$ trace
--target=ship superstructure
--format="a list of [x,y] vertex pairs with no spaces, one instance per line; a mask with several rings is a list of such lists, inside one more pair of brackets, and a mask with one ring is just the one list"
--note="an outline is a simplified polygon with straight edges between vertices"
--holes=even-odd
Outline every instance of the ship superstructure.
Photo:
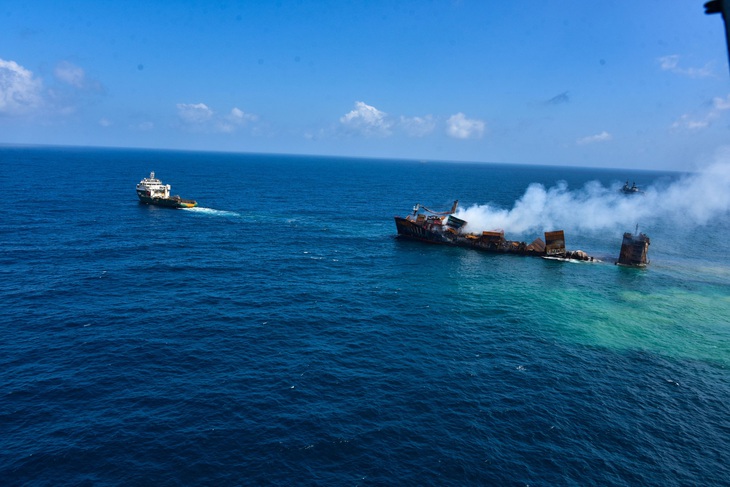
[[137,194],[141,203],[173,208],[191,208],[197,206],[197,202],[194,200],[184,199],[179,196],[170,196],[170,192],[171,186],[163,184],[160,180],[155,177],[155,173],[153,170],[148,178],[144,178],[137,184],[136,189]]

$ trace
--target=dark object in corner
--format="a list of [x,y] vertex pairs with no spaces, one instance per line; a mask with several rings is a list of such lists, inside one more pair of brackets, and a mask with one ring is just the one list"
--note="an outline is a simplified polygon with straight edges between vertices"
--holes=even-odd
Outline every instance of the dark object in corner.
[[729,63],[730,61],[730,0],[712,0],[704,3],[705,13],[708,14],[713,14],[720,13],[724,21]]

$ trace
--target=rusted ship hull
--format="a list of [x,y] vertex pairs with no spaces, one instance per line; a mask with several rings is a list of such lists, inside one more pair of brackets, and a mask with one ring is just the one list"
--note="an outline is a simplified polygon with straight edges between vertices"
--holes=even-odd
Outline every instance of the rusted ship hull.
[[529,244],[525,242],[506,240],[502,231],[485,231],[480,234],[462,233],[458,230],[467,223],[450,215],[445,224],[443,218],[421,218],[415,219],[396,216],[395,221],[398,237],[427,243],[453,246],[494,253],[509,254],[538,257],[551,257],[569,260],[593,261],[593,259],[581,251],[572,252],[565,249],[563,231],[549,232],[545,233],[547,244],[539,237]]
[[416,224],[414,221],[404,218],[396,216],[395,219],[398,237],[416,240],[429,243],[442,244],[453,244],[452,240],[448,238],[442,233],[427,230],[423,225]]
[[[503,230],[484,231],[480,234],[464,232],[467,222],[455,216],[458,200],[449,212],[435,212],[418,204],[413,209],[413,213],[405,217],[396,216],[395,221],[398,237],[427,243],[463,247],[487,252],[531,256],[560,261],[576,261],[601,262],[580,250],[571,251],[566,249],[564,230],[544,232],[545,241],[538,237],[530,244],[505,239]],[[636,235],[625,233],[618,265],[636,267],[644,267],[648,264],[647,253],[650,240],[645,234],[638,234],[638,225]]]
[[619,259],[615,264],[627,267],[646,267],[648,263],[648,248],[650,244],[650,240],[648,236],[642,233],[634,235],[629,232],[624,233]]
[[413,221],[400,217],[394,217],[399,238],[409,239],[429,243],[469,248],[497,253],[503,253],[540,256],[544,255],[544,242],[540,248],[542,241],[528,245],[524,242],[506,240],[497,232],[484,232],[488,235],[480,235],[470,234],[462,235],[447,229],[442,231],[431,229],[426,225],[420,225]]

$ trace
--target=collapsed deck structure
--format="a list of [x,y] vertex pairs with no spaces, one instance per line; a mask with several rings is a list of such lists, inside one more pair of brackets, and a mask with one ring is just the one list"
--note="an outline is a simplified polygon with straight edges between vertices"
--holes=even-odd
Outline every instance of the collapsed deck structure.
[[563,230],[544,233],[545,241],[539,237],[529,244],[525,242],[506,240],[503,230],[484,231],[480,233],[470,233],[464,232],[467,222],[455,216],[458,205],[457,199],[449,212],[436,212],[418,204],[413,209],[413,213],[405,217],[396,216],[395,221],[398,237],[431,243],[470,248],[483,251],[549,258],[560,260],[570,260],[591,261],[595,260],[582,251],[568,251],[565,246],[565,239]]
[[638,232],[638,224],[634,235],[629,232],[624,233],[619,259],[615,264],[628,267],[646,267],[648,263],[648,248],[650,244],[650,239],[647,235]]

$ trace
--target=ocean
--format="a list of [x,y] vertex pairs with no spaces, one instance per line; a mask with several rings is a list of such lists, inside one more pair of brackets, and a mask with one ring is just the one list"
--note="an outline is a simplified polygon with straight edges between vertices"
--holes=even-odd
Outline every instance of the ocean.
[[[0,478],[3,485],[280,485],[546,485],[729,485],[730,481],[730,228],[727,167],[720,162],[693,173],[297,156],[78,148],[0,147],[0,180],[5,196],[0,226],[0,378]],[[530,241],[550,230],[565,229],[567,248],[584,250],[602,262],[576,264],[397,240],[393,216],[407,216],[416,203],[444,211],[456,200],[472,231],[503,229],[508,239]],[[182,197],[198,200],[197,209],[175,210],[139,204],[134,186],[152,171]],[[636,232],[636,225],[651,238],[647,269],[616,267],[623,232]],[[618,189],[628,178],[646,192],[625,196]]]

